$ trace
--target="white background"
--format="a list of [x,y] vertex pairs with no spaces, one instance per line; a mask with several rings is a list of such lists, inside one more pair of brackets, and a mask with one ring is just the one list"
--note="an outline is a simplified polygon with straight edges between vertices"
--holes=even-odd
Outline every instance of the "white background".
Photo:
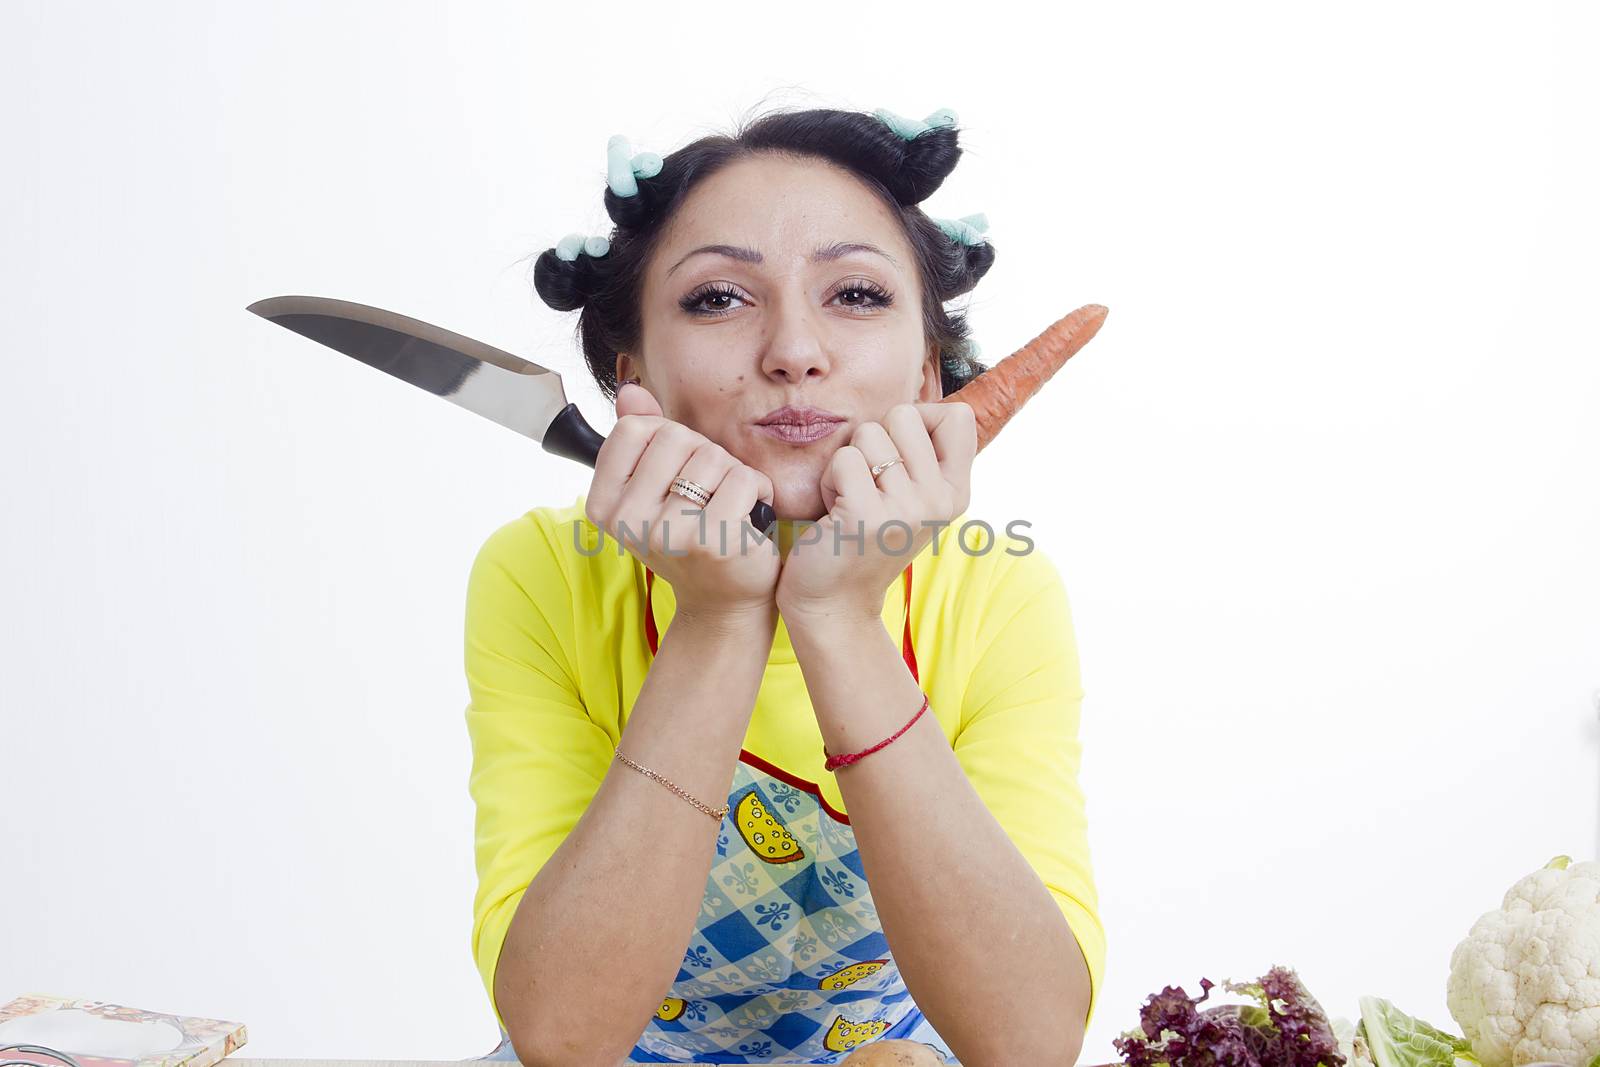
[[968,304],[975,333],[992,361],[1081,303],[1109,305],[1105,328],[977,460],[974,513],[1028,518],[1072,597],[1085,687],[1083,779],[1110,963],[1083,1060],[1104,1062],[1150,992],[1292,965],[1335,1016],[1370,992],[1452,1030],[1443,995],[1451,949],[1515,879],[1558,855],[1595,856],[1600,658],[1600,411],[1596,15],[1579,4],[1064,5],[1002,16],[995,6],[557,5],[494,3],[8,3],[0,5],[4,379],[0,391],[3,779],[0,807],[0,999],[41,990],[246,1021],[249,1056],[464,1057],[486,1053],[498,1036],[468,948],[474,880],[462,650],[464,579],[482,539],[519,513],[587,491],[589,472],[517,435],[245,312],[250,301],[287,292],[334,296],[394,309],[550,364],[602,433],[615,417],[582,368],[572,326],[531,292],[531,258],[570,231],[601,232],[606,138],[616,132],[661,155],[764,106],[957,111],[967,155],[924,209],[943,217],[986,212],[999,258]]

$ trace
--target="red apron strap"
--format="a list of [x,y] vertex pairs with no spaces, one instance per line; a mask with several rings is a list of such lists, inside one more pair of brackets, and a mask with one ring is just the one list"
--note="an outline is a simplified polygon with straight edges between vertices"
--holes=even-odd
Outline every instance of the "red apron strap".
[[[902,640],[902,650],[903,658],[911,672],[914,679],[920,681],[909,621],[911,599],[912,567],[909,563],[903,572],[904,602],[904,624]],[[648,646],[653,657],[658,652],[658,632],[653,613],[653,573],[647,565],[645,569],[646,582],[645,627]]]
[[646,593],[645,622],[647,641],[652,657],[657,653],[658,645],[658,636],[657,627],[653,615],[653,606],[651,594],[653,583],[653,572],[646,566]]
[[912,568],[909,562],[903,573],[904,597],[904,625],[902,643],[903,657],[914,679],[920,683],[918,668],[911,637],[911,630],[909,622],[910,615]]

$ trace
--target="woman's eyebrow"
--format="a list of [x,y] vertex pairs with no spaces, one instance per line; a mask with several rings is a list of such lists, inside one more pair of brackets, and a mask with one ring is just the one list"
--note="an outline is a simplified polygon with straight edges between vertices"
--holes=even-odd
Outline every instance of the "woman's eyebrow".
[[[722,244],[713,244],[699,247],[689,252],[669,269],[666,276],[670,277],[684,262],[695,255],[707,253],[722,255],[747,263],[760,264],[764,262],[764,256],[757,250],[745,247]],[[868,252],[881,256],[898,268],[899,264],[893,257],[876,246],[858,242],[836,242],[817,249],[810,258],[812,262],[823,262],[835,260],[854,252]]]

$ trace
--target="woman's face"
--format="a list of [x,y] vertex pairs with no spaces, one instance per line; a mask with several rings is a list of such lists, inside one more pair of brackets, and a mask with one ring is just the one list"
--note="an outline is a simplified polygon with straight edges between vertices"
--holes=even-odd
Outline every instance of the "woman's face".
[[[664,416],[689,426],[772,479],[780,519],[818,519],[825,513],[819,483],[832,456],[862,422],[879,421],[897,403],[938,401],[942,395],[937,351],[924,343],[917,268],[898,224],[885,206],[851,174],[826,163],[762,155],[734,162],[698,185],[685,200],[646,268],[641,353],[618,355],[618,380],[636,377],[662,406]],[[814,440],[788,438],[759,424],[785,405],[825,409],[841,420]],[[750,251],[749,259],[699,248],[710,244]],[[842,244],[871,245],[882,253],[861,249],[839,251]]]

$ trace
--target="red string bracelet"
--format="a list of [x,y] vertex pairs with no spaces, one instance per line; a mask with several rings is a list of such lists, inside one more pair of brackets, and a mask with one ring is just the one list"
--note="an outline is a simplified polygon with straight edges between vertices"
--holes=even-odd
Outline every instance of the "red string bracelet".
[[829,755],[824,748],[825,761],[824,769],[830,772],[855,762],[883,748],[904,734],[928,709],[928,698],[925,693],[921,707],[911,719],[894,734],[882,741],[862,751],[849,754]]

